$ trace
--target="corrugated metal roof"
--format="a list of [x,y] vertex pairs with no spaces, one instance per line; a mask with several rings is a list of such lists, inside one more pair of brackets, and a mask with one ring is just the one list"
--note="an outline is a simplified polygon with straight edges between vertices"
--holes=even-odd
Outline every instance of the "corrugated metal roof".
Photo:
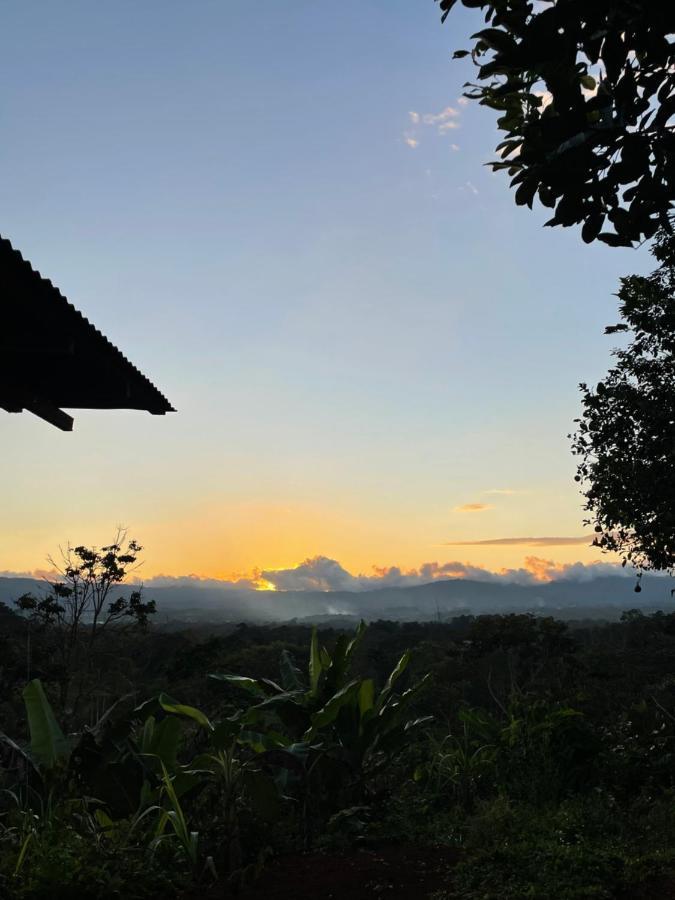
[[0,237],[0,406],[11,412],[30,410],[67,431],[72,427],[72,420],[60,408],[117,408],[145,410],[158,416],[174,410],[167,399],[108,339],[85,318],[48,279],[43,278],[8,240]]

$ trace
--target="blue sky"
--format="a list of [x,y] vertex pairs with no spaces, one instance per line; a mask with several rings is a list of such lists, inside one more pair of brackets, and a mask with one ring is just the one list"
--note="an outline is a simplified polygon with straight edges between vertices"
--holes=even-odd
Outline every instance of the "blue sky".
[[[27,0],[3,9],[0,171],[1,232],[154,381],[179,410],[165,420],[124,411],[76,413],[75,433],[66,436],[27,415],[0,417],[5,463],[0,479],[5,514],[0,529],[0,569],[28,570],[63,540],[102,542],[122,522],[146,544],[149,573],[220,575],[295,565],[307,556],[326,555],[359,572],[373,565],[413,566],[458,558],[446,542],[521,535],[577,535],[583,532],[567,436],[579,407],[577,382],[598,378],[609,363],[610,342],[601,332],[614,318],[619,275],[650,268],[646,253],[583,245],[577,231],[541,228],[547,213],[516,208],[505,178],[484,167],[498,139],[493,113],[457,102],[472,65],[449,59],[479,23],[461,8],[442,26],[433,1],[259,2],[40,3]],[[526,549],[462,547],[462,558],[491,568],[520,565]],[[562,561],[594,558],[585,547],[550,550]],[[490,508],[462,513],[466,503]]]

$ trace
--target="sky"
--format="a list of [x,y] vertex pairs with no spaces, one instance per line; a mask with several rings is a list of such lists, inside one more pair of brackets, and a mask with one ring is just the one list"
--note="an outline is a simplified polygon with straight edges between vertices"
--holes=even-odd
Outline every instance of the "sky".
[[578,382],[598,380],[610,362],[611,339],[602,330],[615,320],[619,276],[650,269],[647,252],[584,245],[577,230],[542,228],[547,211],[516,208],[505,177],[485,167],[498,140],[494,114],[462,99],[462,84],[473,77],[471,62],[449,58],[480,25],[471,10],[456,9],[443,27],[433,0],[290,0],[286,3],[215,0],[53,4],[26,0],[3,5],[0,38],[0,231],[159,387],[178,411],[162,418],[131,411],[77,411],[73,433],[63,433],[32,416],[0,413],[1,471],[0,571],[38,570],[60,544],[105,544],[121,524],[144,545],[144,574],[243,580],[326,557],[354,575],[458,563],[494,571],[596,562],[601,556],[587,544],[568,435],[580,410]]

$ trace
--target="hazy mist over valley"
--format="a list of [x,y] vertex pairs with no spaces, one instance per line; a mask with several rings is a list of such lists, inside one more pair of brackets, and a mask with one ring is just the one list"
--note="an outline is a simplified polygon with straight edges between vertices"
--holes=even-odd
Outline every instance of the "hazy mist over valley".
[[[169,621],[196,622],[246,621],[263,623],[282,622],[295,619],[321,621],[334,618],[416,620],[447,619],[461,615],[518,612],[532,612],[570,619],[617,619],[626,608],[675,611],[675,601],[671,595],[672,579],[655,575],[643,576],[637,593],[635,575],[612,566],[580,566],[577,570],[546,582],[519,583],[496,575],[490,581],[471,578],[442,578],[426,583],[401,586],[360,586],[354,583],[350,589],[313,589],[261,590],[195,577],[150,579],[143,587],[144,597],[157,601],[157,624]],[[0,577],[0,601],[10,605],[24,593],[43,594],[48,586],[47,581],[25,577]],[[125,595],[134,585],[117,587],[112,596]]]

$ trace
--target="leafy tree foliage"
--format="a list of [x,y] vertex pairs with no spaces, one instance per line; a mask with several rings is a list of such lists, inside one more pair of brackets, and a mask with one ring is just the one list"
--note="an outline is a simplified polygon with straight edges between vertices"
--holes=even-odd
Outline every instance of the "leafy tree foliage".
[[617,363],[594,389],[582,384],[584,412],[573,440],[573,450],[580,458],[576,480],[583,484],[587,510],[597,533],[595,543],[606,550],[619,552],[624,559],[640,569],[674,570],[675,566],[675,360],[675,236],[662,232],[652,251],[661,264],[651,275],[624,277],[619,295],[622,323],[606,328],[606,333],[628,333],[632,337],[626,347],[613,351]]
[[[654,235],[659,226],[664,226],[675,195],[675,4],[662,0],[561,0],[534,3],[524,0],[462,0],[464,6],[483,10],[488,27],[473,35],[474,48],[455,52],[455,57],[471,56],[478,69],[477,84],[469,84],[467,95],[499,113],[498,125],[505,138],[496,148],[500,158],[491,164],[494,170],[505,169],[511,175],[517,204],[532,207],[535,196],[555,213],[546,224],[569,226],[582,223],[582,237],[587,243],[597,238],[611,245],[626,245]],[[440,0],[443,22],[458,0]]]
[[60,674],[60,693],[61,707],[65,710],[71,700],[70,691],[74,672],[80,673],[81,679],[87,680],[93,650],[101,635],[111,626],[125,624],[145,628],[151,615],[155,614],[155,601],[143,601],[142,588],[133,589],[127,597],[115,594],[114,588],[122,583],[135,566],[142,548],[134,539],[127,540],[126,533],[119,530],[113,543],[100,549],[83,546],[68,547],[62,553],[62,565],[50,560],[62,577],[49,585],[49,591],[39,598],[27,593],[16,601],[17,608],[28,614],[32,624],[49,632],[54,641],[55,653]]

